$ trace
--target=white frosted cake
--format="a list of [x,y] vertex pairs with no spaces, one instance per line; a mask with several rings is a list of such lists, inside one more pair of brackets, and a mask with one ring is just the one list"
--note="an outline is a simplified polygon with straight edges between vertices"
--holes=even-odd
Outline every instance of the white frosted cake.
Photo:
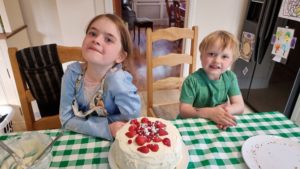
[[178,131],[174,125],[167,121],[159,118],[142,117],[144,118],[140,118],[132,120],[119,130],[116,136],[115,141],[112,147],[111,154],[114,159],[116,166],[120,169],[174,169],[182,159],[182,154],[183,144],[182,139]]

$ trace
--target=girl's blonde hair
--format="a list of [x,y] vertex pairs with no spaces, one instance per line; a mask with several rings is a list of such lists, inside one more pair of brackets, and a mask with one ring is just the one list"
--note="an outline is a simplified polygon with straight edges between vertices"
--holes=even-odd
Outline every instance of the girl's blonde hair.
[[211,33],[203,39],[199,46],[200,53],[204,53],[212,46],[217,42],[219,41],[221,46],[222,51],[223,50],[228,47],[232,49],[233,56],[233,60],[235,60],[240,56],[239,47],[239,42],[235,36],[227,31],[220,30]]

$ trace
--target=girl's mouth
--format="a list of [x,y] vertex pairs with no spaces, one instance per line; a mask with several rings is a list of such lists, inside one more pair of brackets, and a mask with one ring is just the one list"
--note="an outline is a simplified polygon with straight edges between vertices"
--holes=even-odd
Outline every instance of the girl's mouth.
[[88,50],[97,51],[95,52],[101,53],[97,48],[93,47],[89,47]]

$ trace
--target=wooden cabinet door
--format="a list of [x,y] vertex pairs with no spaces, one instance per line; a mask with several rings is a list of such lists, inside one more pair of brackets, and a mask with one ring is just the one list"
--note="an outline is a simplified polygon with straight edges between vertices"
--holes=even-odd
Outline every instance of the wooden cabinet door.
[[114,14],[115,14],[120,17],[122,18],[122,9],[121,0],[114,0],[113,2],[113,6]]

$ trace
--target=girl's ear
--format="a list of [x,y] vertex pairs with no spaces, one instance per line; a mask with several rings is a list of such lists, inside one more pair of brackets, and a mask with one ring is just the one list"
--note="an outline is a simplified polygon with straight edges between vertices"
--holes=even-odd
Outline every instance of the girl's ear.
[[122,63],[127,57],[127,52],[123,51],[121,53],[120,51],[120,56],[116,59],[116,63]]

